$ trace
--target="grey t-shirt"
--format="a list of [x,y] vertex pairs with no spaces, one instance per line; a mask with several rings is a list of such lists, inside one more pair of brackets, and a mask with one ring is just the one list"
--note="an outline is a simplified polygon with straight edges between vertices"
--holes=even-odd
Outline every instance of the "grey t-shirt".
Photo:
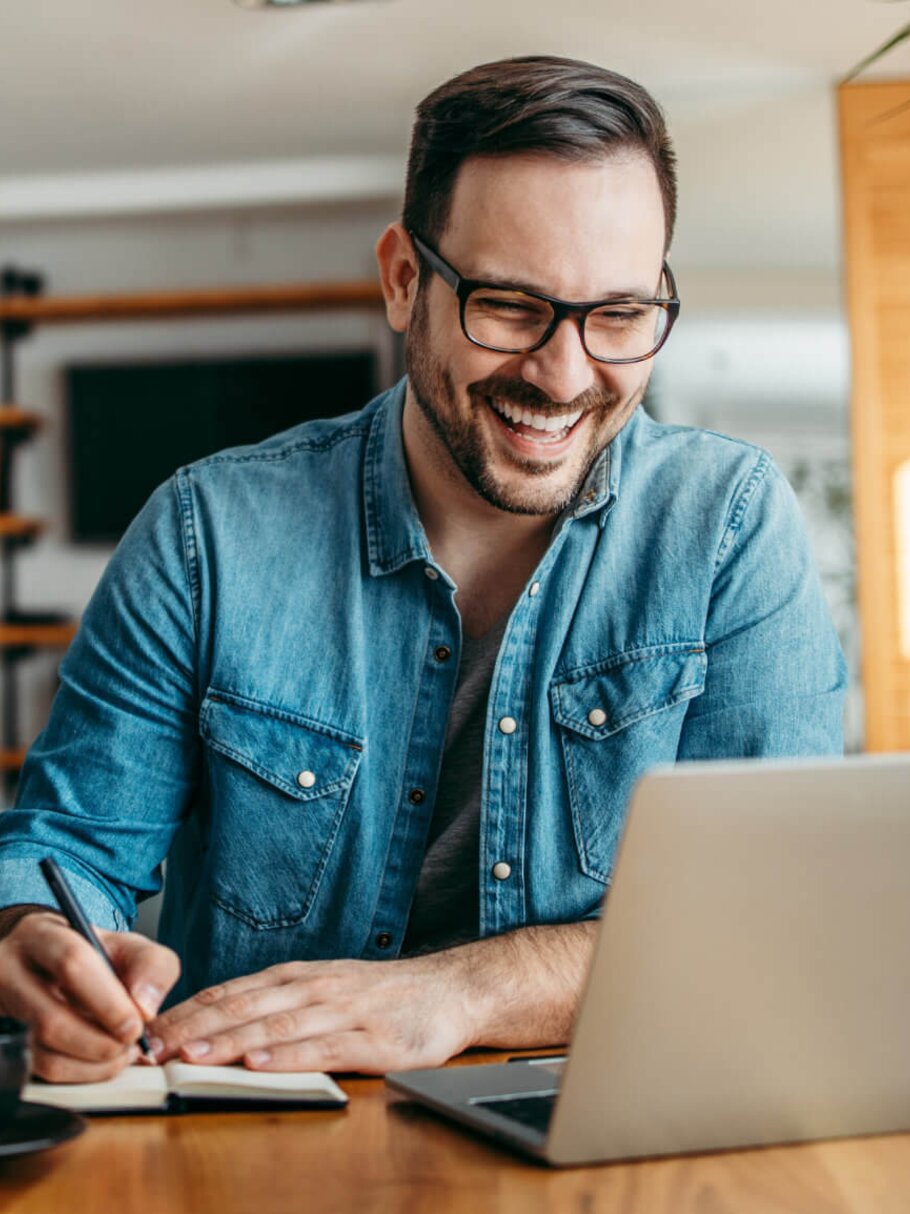
[[477,938],[479,931],[479,832],[484,730],[492,675],[507,620],[507,616],[480,638],[463,637],[458,679],[452,704],[433,815],[402,952],[407,953],[447,947]]

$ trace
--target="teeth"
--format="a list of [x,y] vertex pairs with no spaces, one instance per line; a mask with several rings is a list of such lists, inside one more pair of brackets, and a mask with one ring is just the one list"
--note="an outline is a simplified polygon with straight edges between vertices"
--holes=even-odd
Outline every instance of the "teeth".
[[494,399],[490,402],[498,412],[513,423],[519,423],[547,433],[554,433],[567,430],[573,426],[583,414],[581,410],[569,414],[558,416],[549,416],[521,409],[506,402]]

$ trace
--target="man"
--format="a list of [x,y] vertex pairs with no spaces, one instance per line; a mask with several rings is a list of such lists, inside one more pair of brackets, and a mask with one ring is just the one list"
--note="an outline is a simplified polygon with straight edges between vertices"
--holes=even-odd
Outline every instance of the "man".
[[[656,425],[637,407],[679,304],[666,258],[675,218],[675,162],[658,107],[637,84],[588,64],[534,57],[477,67],[441,87],[418,108],[403,215],[376,247],[390,325],[407,335],[408,380],[354,416],[302,426],[258,446],[220,454],[182,471],[155,494],[115,554],[65,664],[51,720],[26,762],[17,808],[0,817],[0,1009],[34,1024],[36,1071],[56,1081],[103,1079],[135,1056],[142,1011],[159,1056],[263,1068],[375,1071],[436,1064],[472,1044],[520,1048],[567,1039],[633,781],[655,762],[732,756],[830,753],[840,750],[843,667],[791,493],[764,451],[704,432]],[[133,1000],[48,905],[36,861],[54,854],[99,926],[124,930],[169,863],[159,945],[113,929],[103,935]]]

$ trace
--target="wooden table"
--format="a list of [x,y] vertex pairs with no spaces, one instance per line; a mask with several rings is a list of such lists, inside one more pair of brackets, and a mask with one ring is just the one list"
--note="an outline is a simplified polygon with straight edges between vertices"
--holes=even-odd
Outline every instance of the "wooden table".
[[491,1210],[519,1214],[789,1214],[906,1214],[910,1207],[910,1135],[895,1135],[556,1171],[527,1162],[443,1122],[387,1090],[380,1079],[341,1080],[352,1101],[347,1111],[95,1118],[83,1136],[53,1150],[0,1163],[0,1211],[18,1214],[305,1214],[488,1214]]

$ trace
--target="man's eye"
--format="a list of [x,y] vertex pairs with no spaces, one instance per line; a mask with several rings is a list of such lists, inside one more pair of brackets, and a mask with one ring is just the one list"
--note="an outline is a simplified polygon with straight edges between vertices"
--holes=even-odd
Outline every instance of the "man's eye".
[[489,312],[494,312],[503,316],[516,317],[527,317],[532,318],[538,316],[542,310],[532,304],[520,300],[498,297],[479,297],[474,301],[474,306]]
[[588,323],[618,326],[637,324],[645,320],[650,313],[649,309],[629,307],[605,309],[590,313]]

